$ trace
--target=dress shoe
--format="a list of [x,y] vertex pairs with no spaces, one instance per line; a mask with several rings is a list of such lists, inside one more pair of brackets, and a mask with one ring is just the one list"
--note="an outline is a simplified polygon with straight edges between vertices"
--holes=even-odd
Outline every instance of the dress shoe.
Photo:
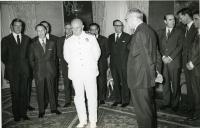
[[192,117],[188,117],[187,120],[190,121],[194,121],[200,118],[200,116],[190,116]]
[[119,102],[115,102],[110,106],[114,106],[112,107],[119,105],[117,104],[122,104]]
[[39,113],[39,117],[38,115],[39,118],[43,118],[45,114],[46,113]]
[[171,106],[168,105],[162,105],[161,104],[160,109],[163,110],[167,108]]
[[30,106],[28,106],[28,110],[30,111],[34,111],[36,109],[34,107]]
[[20,120],[20,118],[14,118],[14,121],[19,122]]
[[105,104],[105,101],[104,100],[100,100],[99,102],[100,106],[101,104]]
[[60,104],[57,103],[57,107],[60,107]]
[[72,105],[70,104],[72,103],[67,103],[62,107],[66,108]]
[[83,128],[88,124],[85,122],[81,122],[75,127],[78,128]]
[[56,113],[54,114],[60,115],[62,113],[60,111],[56,110],[52,110],[51,113]]
[[22,117],[24,121],[25,120],[30,120],[30,118],[26,115]]
[[125,107],[129,105],[129,103],[125,103],[121,105],[121,107]]

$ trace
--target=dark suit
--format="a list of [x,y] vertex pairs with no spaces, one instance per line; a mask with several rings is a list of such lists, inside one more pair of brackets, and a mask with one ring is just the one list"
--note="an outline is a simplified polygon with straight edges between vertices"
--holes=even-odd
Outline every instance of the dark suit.
[[192,69],[191,71],[193,75],[191,78],[192,86],[192,93],[194,97],[193,100],[194,98],[194,107],[195,111],[194,112],[194,116],[200,116],[200,43],[199,38],[200,40],[200,35],[196,35],[191,51],[191,53],[189,57],[189,60],[193,63],[194,67],[193,71]]
[[135,32],[132,36],[132,38],[130,42],[130,48],[127,65],[127,79],[129,88],[130,88],[133,101],[135,107],[136,115],[137,120],[139,128],[155,128],[156,126],[155,111],[154,104],[152,96],[153,96],[153,88],[151,88],[155,86],[155,76],[157,60],[157,41],[155,33],[144,23],[141,23],[137,28]]
[[[54,41],[50,40],[46,40],[46,48],[45,53],[39,41],[39,39],[36,39],[31,45],[30,54],[29,58],[33,71],[33,77],[35,78],[37,94],[39,110],[40,113],[44,113],[45,111],[45,93],[47,93],[49,98],[51,111],[52,110],[56,110],[56,102],[55,98],[54,87],[56,75],[56,45]],[[47,88],[47,91],[44,89]]]
[[192,111],[194,110],[194,101],[192,87],[192,82],[193,72],[187,69],[186,66],[186,65],[189,61],[189,57],[191,53],[191,51],[194,41],[196,34],[197,36],[197,31],[194,25],[193,23],[186,35],[184,40],[183,47],[182,57],[183,63],[183,67],[186,80],[187,87],[187,91],[188,109]]
[[19,44],[18,45],[12,33],[2,39],[2,60],[5,65],[5,77],[10,83],[11,94],[12,100],[12,111],[15,119],[20,119],[18,118],[26,116],[27,111],[28,99],[28,81],[30,74],[30,67],[28,59],[28,55],[30,42],[30,38],[27,36],[22,34],[21,43]]
[[106,99],[107,83],[107,74],[108,64],[107,59],[109,54],[109,50],[108,41],[106,37],[99,35],[98,36],[97,40],[101,50],[101,55],[99,59],[98,64],[99,74],[97,78],[98,92],[98,100],[104,100]]
[[124,104],[129,103],[130,97],[129,88],[128,90],[127,81],[126,82],[127,78],[126,72],[127,70],[127,63],[128,51],[127,46],[130,40],[130,35],[124,32],[122,32],[122,33],[118,41],[119,42],[115,42],[115,33],[111,34],[108,39],[110,56],[110,66],[111,72],[114,82],[114,87],[113,94],[115,102],[122,102],[122,104]]
[[64,59],[63,52],[63,48],[66,37],[67,36],[64,36],[60,38],[58,43],[57,46],[57,54],[60,60],[60,64],[63,77],[64,81],[64,85],[65,99],[65,104],[69,103],[71,102],[72,92],[72,83],[70,79],[68,77],[68,65],[66,61]]
[[[54,91],[56,99],[56,104],[58,104],[58,98],[59,86],[58,88],[59,84],[59,74],[60,76],[59,72],[60,74],[59,69],[59,64],[58,53],[56,53],[56,77],[54,85]],[[59,38],[57,36],[50,34],[49,35],[49,40],[50,40],[54,41],[56,45],[56,50],[57,48],[57,46]],[[49,103],[49,99],[48,95],[45,95],[45,105],[47,108],[48,101]],[[33,38],[33,42],[38,39],[38,36],[37,36]],[[46,88],[45,90],[47,90]],[[46,92],[45,94],[47,94]]]
[[[181,63],[182,47],[183,40],[184,38],[184,34],[180,29],[174,28],[172,30],[169,36],[170,37],[167,37],[166,28],[165,28],[158,31],[159,41],[160,51],[162,55],[168,57],[168,56],[172,59],[174,59],[168,64],[164,64],[163,69],[163,76],[165,80],[164,82],[163,91],[163,104],[166,105],[172,105],[172,107],[177,107],[179,103],[181,91],[180,84]],[[172,83],[172,89],[171,88],[171,81]],[[170,90],[174,90],[172,91]],[[171,100],[172,98],[172,102]]]

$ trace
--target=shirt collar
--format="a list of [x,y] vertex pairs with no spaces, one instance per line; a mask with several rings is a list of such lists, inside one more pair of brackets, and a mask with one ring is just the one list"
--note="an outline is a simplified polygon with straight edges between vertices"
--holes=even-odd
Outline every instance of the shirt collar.
[[171,33],[173,28],[166,27],[166,32],[170,31]]
[[17,34],[14,32],[12,32],[13,36],[17,38],[17,36],[18,34],[21,39],[21,33]]
[[188,30],[190,29],[193,23],[193,21],[191,21],[191,22],[187,24]]
[[47,39],[51,38],[50,37],[49,33],[47,33],[46,36]]
[[46,43],[46,38],[43,39],[39,38],[39,42],[42,44],[44,40],[45,45]]
[[136,25],[135,29],[133,30],[137,31],[136,30],[140,24],[144,23],[141,21],[142,22],[138,22]]
[[122,32],[120,33],[115,33],[115,37],[117,37],[118,34],[120,38],[120,35],[121,37]]

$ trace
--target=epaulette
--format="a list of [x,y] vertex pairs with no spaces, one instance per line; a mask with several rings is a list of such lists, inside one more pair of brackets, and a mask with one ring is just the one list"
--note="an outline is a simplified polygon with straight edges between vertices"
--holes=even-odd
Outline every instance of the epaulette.
[[71,35],[68,35],[65,39],[71,38],[70,37],[74,34],[69,34]]

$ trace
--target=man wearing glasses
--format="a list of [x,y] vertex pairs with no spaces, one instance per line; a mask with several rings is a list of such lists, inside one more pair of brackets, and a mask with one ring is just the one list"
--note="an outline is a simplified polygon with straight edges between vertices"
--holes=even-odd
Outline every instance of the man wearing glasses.
[[126,107],[129,103],[129,90],[127,84],[126,69],[128,53],[127,45],[128,45],[130,39],[130,35],[124,32],[123,31],[123,23],[119,20],[115,20],[114,19],[113,24],[115,31],[115,33],[111,34],[109,37],[108,44],[109,42],[110,56],[110,66],[111,72],[114,82],[114,88],[113,92],[114,104],[113,102],[112,106],[117,106],[118,104],[122,104],[121,107]]

